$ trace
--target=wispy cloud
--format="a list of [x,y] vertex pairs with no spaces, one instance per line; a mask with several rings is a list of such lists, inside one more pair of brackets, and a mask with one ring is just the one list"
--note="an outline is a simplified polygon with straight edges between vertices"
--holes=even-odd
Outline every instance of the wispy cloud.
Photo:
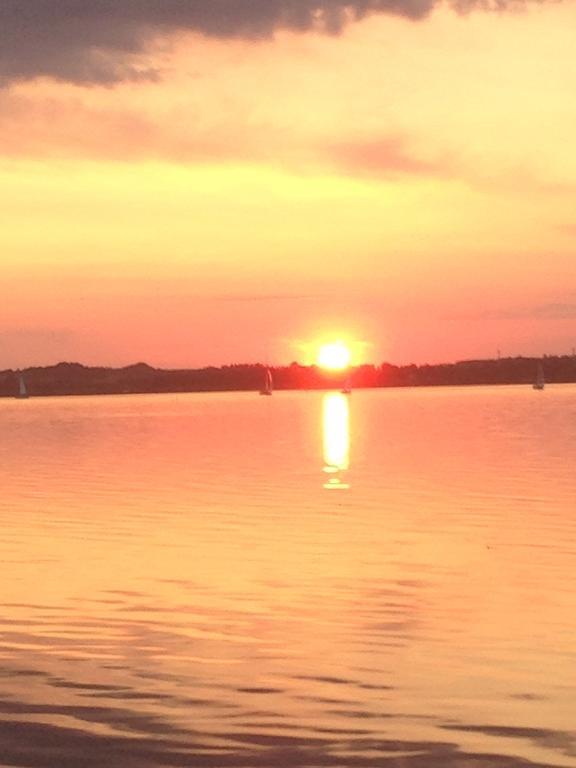
[[[191,111],[180,121],[162,112],[154,116],[145,110],[123,105],[116,99],[111,99],[104,105],[91,105],[78,96],[62,93],[46,96],[32,92],[0,92],[0,155],[5,157],[56,158],[81,158],[101,160],[163,160],[194,163],[216,161],[220,163],[258,159],[266,156],[266,148],[274,143],[274,131],[270,127],[253,125],[238,119],[235,115],[216,117],[208,124]],[[262,135],[266,135],[267,141],[262,141]]]
[[189,113],[186,120],[171,120],[161,113],[155,116],[118,103],[117,98],[101,106],[90,105],[79,98],[63,94],[48,96],[23,91],[0,93],[0,156],[15,158],[78,158],[115,161],[156,160],[183,163],[256,163],[287,168],[295,172],[319,171],[354,177],[384,180],[406,176],[457,176],[461,171],[448,157],[426,158],[412,148],[410,138],[397,135],[338,141],[296,134],[288,137],[281,127],[262,122],[257,123],[239,114],[214,116],[209,124]]
[[449,317],[455,320],[476,319],[513,321],[520,320],[549,320],[553,321],[572,320],[576,319],[576,299],[572,300],[568,299],[567,300],[526,306],[520,306],[508,309],[496,309],[481,311],[470,313],[461,313],[457,315],[450,315]]
[[404,137],[395,135],[382,137],[374,139],[358,140],[335,143],[326,148],[326,155],[339,171],[355,176],[370,176],[380,178],[392,178],[405,175],[443,176],[453,172],[447,159],[440,159],[434,160],[421,157],[414,150],[410,148],[408,140]]
[[569,320],[576,319],[576,303],[551,303],[534,307],[527,313],[533,317],[545,319],[562,320],[564,319]]

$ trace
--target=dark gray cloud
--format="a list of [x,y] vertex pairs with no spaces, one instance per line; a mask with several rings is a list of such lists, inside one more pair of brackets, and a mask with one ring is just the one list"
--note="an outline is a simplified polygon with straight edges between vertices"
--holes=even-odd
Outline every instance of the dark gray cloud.
[[[349,22],[374,13],[387,13],[418,19],[428,14],[438,0],[0,0],[0,83],[9,83],[44,76],[75,82],[105,84],[130,79],[150,78],[158,74],[147,66],[144,54],[155,41],[180,32],[193,32],[217,38],[267,38],[280,28],[304,31],[315,30],[336,34]],[[460,9],[476,4],[502,6],[507,0],[454,0],[453,4]]]

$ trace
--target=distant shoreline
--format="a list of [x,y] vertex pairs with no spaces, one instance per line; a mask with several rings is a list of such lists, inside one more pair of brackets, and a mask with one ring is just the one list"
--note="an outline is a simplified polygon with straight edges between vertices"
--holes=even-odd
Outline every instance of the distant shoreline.
[[[295,363],[285,366],[270,366],[275,390],[328,390],[348,387],[355,389],[406,387],[500,385],[522,384],[528,385],[534,382],[538,367],[542,365],[547,383],[576,383],[576,356],[571,356],[521,357],[480,360],[470,360],[432,365],[414,365],[396,366],[389,363],[354,366],[345,371],[327,371],[314,366],[305,366]],[[242,364],[179,370],[158,369],[142,363],[120,368],[85,366],[81,364],[64,362],[51,366],[26,368],[19,372],[11,369],[0,372],[0,397],[16,397],[18,390],[19,376],[23,377],[29,397],[79,395],[155,394],[166,393],[246,391],[260,391],[267,366],[260,364]]]

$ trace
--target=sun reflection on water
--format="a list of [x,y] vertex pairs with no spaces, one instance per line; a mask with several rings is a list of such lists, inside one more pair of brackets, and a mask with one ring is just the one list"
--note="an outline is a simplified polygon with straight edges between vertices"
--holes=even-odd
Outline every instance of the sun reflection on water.
[[324,470],[329,476],[324,484],[324,488],[331,490],[349,489],[349,484],[342,480],[341,474],[349,468],[350,437],[349,426],[349,400],[344,394],[331,392],[323,396],[323,417],[322,421]]

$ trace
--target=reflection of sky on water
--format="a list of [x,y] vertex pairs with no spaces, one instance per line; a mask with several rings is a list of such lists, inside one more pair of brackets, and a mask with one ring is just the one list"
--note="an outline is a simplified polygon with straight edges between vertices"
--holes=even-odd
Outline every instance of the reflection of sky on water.
[[348,399],[344,394],[331,392],[323,396],[323,415],[322,422],[324,470],[329,476],[324,484],[325,488],[330,490],[337,489],[346,489],[350,486],[342,479],[341,473],[349,469],[350,434],[349,429],[349,404]]
[[[575,768],[574,691],[576,476],[565,469],[576,462],[576,385],[549,386],[543,399],[529,387],[432,388],[332,393],[283,392],[266,401],[252,393],[190,394],[0,400],[1,541],[0,765],[36,768],[164,768],[168,766],[249,768],[320,766],[338,768]],[[325,494],[324,482],[352,483],[348,494]]]

